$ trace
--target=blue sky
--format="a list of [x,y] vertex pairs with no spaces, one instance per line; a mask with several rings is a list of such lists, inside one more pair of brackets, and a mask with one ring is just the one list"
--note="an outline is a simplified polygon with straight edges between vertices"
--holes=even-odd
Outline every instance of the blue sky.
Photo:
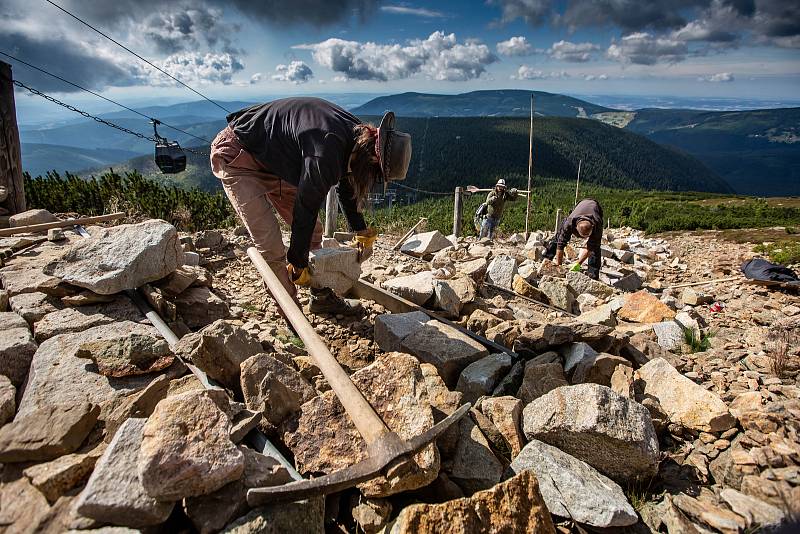
[[[114,1],[54,0],[208,95],[224,100],[252,100],[278,94],[389,93],[409,91],[454,93],[493,88],[524,88],[580,95],[662,95],[680,97],[719,97],[797,100],[800,86],[800,3],[777,0],[526,0],[380,2],[376,0],[297,0],[293,2],[236,0],[157,2],[153,0],[118,0]],[[0,49],[109,96],[131,102],[172,102],[197,98],[42,0],[4,0],[0,8]],[[43,90],[64,95],[70,88],[15,64],[15,77]],[[74,93],[62,98],[70,102],[92,104],[92,97]],[[22,106],[33,105],[28,95],[17,93]]]

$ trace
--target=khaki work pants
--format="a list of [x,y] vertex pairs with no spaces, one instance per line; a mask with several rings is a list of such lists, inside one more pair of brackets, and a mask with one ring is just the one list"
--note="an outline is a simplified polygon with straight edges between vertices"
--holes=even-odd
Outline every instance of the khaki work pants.
[[[283,181],[276,175],[270,173],[248,152],[242,146],[231,127],[226,127],[217,136],[211,146],[210,161],[213,174],[221,180],[225,192],[237,213],[245,224],[258,250],[292,296],[296,295],[296,288],[289,279],[286,267],[286,249],[283,242],[279,224],[274,212],[280,216],[287,225],[291,226],[294,206],[297,192],[296,187]],[[322,236],[322,225],[318,219],[312,237],[310,249],[315,250],[320,248]]]

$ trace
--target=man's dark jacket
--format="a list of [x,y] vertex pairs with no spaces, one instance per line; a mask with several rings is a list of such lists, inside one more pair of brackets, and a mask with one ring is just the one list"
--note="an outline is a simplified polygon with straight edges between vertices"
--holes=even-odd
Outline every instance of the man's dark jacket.
[[246,108],[227,116],[228,123],[244,147],[271,173],[297,188],[291,228],[291,237],[287,260],[296,267],[307,267],[311,238],[318,216],[330,188],[338,184],[338,196],[343,211],[352,230],[357,231],[367,228],[364,219],[358,211],[352,187],[345,176],[355,140],[354,128],[361,122],[358,118],[334,104],[318,98],[286,98]]
[[587,198],[578,203],[571,213],[564,219],[558,232],[555,237],[556,247],[557,250],[563,250],[572,236],[581,237],[576,228],[578,223],[583,220],[591,222],[593,226],[593,230],[587,241],[587,248],[597,259],[601,259],[601,245],[603,226],[603,212],[601,207],[597,201]]

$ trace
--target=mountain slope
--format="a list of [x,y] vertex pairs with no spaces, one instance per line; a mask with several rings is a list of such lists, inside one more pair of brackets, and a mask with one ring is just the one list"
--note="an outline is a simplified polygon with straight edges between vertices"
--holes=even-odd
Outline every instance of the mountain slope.
[[571,97],[538,91],[512,90],[484,90],[455,95],[429,94],[411,92],[376,98],[352,110],[356,115],[381,115],[386,110],[393,110],[398,116],[419,117],[433,116],[446,117],[473,117],[477,116],[520,117],[530,116],[530,98],[533,93],[536,114],[543,116],[572,117],[584,116],[613,110]]
[[48,171],[54,169],[53,163],[57,160],[59,170],[81,169],[98,167],[103,168],[110,164],[138,156],[136,152],[114,149],[83,149],[60,145],[29,143],[23,143],[21,149],[23,169],[33,176],[44,174]]
[[791,195],[800,195],[800,108],[777,109],[728,112],[703,112],[691,110],[671,110],[651,109],[637,110],[633,119],[625,128],[646,135],[658,143],[679,148],[695,156],[723,177],[737,193],[776,196]]
[[[730,192],[730,188],[717,175],[691,156],[659,145],[641,136],[596,121],[561,118],[539,118],[536,123],[534,135],[534,171],[536,175],[573,181],[577,173],[578,160],[583,159],[581,181],[612,187],[685,191],[696,190],[715,192]],[[404,185],[421,189],[450,192],[458,185],[489,186],[500,176],[521,187],[527,174],[529,122],[527,118],[421,118],[399,117],[397,126],[412,135],[414,147],[409,172]],[[188,166],[184,173],[170,177],[184,184],[210,190],[219,187],[217,179],[210,172],[207,157],[188,154]],[[144,156],[114,166],[115,170],[138,170],[146,175],[158,175],[151,156]],[[364,117],[373,122],[379,117]]]

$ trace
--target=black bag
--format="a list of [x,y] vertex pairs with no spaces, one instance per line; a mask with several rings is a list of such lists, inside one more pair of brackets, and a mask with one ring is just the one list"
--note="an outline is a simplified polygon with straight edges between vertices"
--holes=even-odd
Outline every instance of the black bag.
[[762,258],[754,258],[742,264],[741,269],[745,276],[750,279],[763,281],[786,282],[790,283],[795,282],[800,283],[800,279],[795,272],[788,268],[780,265],[774,264]]

